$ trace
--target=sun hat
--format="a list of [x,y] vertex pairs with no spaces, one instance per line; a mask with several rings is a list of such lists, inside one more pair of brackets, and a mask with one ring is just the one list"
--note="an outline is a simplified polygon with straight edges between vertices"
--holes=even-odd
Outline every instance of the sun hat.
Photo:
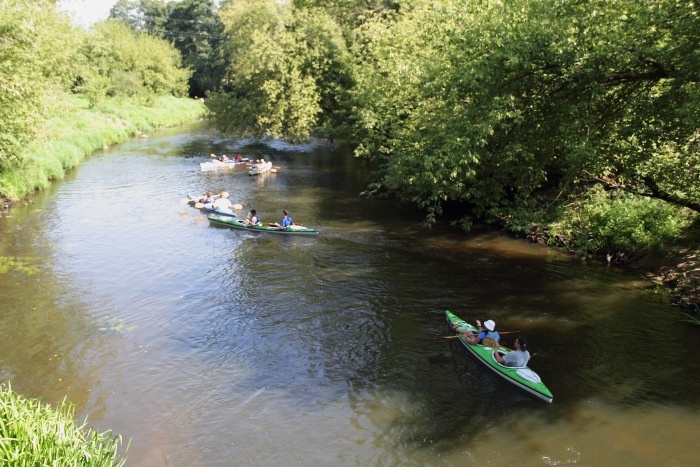
[[223,198],[227,198],[229,197],[229,193],[227,192],[222,192],[221,197]]
[[490,331],[494,331],[495,329],[495,322],[492,320],[487,320],[484,324],[485,327]]

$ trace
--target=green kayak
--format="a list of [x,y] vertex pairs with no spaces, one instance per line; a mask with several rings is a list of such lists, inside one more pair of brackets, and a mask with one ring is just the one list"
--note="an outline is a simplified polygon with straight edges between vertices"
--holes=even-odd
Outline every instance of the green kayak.
[[312,235],[318,235],[318,230],[309,227],[298,225],[294,225],[286,228],[272,227],[268,225],[259,224],[251,226],[244,223],[236,218],[218,215],[217,214],[208,216],[209,221],[213,225],[252,232],[262,232],[275,234],[292,235],[303,235],[307,236]]
[[[470,345],[461,335],[458,338],[469,351],[490,369],[503,378],[538,399],[550,403],[553,401],[553,395],[537,374],[528,367],[508,367],[501,364],[496,361],[493,355],[493,348],[484,346],[480,344],[476,345]],[[446,317],[451,329],[455,326],[463,330],[471,330],[478,333],[478,328],[468,323],[449,311],[446,311]],[[499,346],[499,352],[506,355],[510,350],[503,347]]]

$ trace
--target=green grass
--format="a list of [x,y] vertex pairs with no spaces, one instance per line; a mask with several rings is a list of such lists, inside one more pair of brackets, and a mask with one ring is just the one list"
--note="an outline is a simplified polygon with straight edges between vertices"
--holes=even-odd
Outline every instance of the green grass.
[[74,419],[74,407],[64,400],[55,410],[37,400],[25,398],[17,394],[9,387],[0,387],[0,465],[25,466],[123,466],[126,459],[118,460],[118,449],[122,442],[121,436],[111,437],[109,433],[98,433],[86,428],[86,422],[78,426]]
[[62,97],[57,113],[42,128],[40,139],[25,147],[21,154],[17,154],[18,162],[0,171],[0,198],[17,200],[37,190],[46,189],[52,181],[62,179],[67,171],[77,165],[93,152],[109,145],[120,143],[142,132],[149,132],[156,128],[176,126],[206,116],[208,112],[203,104],[193,99],[165,96],[154,98],[150,105],[113,99],[94,107],[90,107],[86,97],[67,95]]

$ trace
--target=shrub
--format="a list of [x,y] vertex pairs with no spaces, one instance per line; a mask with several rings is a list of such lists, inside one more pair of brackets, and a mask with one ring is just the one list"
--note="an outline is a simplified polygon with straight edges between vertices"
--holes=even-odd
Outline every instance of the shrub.
[[689,217],[685,211],[663,201],[638,196],[622,191],[605,191],[599,185],[591,189],[584,197],[567,206],[561,221],[551,226],[550,242],[562,241],[570,248],[588,256],[592,254],[614,251],[628,253],[628,260],[652,252],[661,252],[673,244],[675,240],[689,224]]
[[33,399],[27,399],[15,393],[9,386],[0,388],[0,465],[25,466],[47,465],[60,466],[122,466],[126,460],[117,461],[117,450],[122,441],[120,436],[113,438],[107,433],[96,433],[89,429],[85,430],[85,422],[78,427],[73,419],[74,407],[64,400],[55,410]]

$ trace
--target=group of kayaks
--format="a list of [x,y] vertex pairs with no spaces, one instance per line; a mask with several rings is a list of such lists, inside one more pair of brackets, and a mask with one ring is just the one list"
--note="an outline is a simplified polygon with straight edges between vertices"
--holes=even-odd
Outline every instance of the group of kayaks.
[[[242,209],[241,205],[225,203],[229,205],[224,209],[216,203],[217,198],[228,198],[228,193],[224,192],[218,195],[209,198],[209,202],[203,203],[205,197],[192,197],[190,194],[184,202],[208,214],[207,218],[212,225],[246,231],[290,235],[318,235],[318,230],[298,223],[285,227],[280,227],[276,224],[258,222],[252,225],[247,219],[242,221],[234,211]],[[203,162],[199,165],[203,171],[236,166],[242,164],[252,164],[249,175],[257,175],[273,170],[272,163],[263,159],[253,162],[248,158],[243,158],[237,154],[234,159],[224,161],[217,159],[207,162]],[[212,153],[213,158],[217,156]]]
[[250,166],[249,175],[258,175],[273,171],[273,167],[272,162],[262,159],[253,161],[251,158],[244,158],[237,154],[231,159],[224,155],[219,158],[214,154],[211,154],[212,160],[200,163],[200,171],[209,171],[223,169],[231,169],[244,164]]
[[[461,333],[457,332],[457,338],[467,349],[472,354],[488,368],[505,380],[537,399],[549,403],[553,402],[553,396],[551,392],[541,380],[539,376],[527,366],[519,367],[512,367],[506,366],[498,362],[494,356],[494,348],[480,344],[475,345],[468,343]],[[447,321],[451,329],[456,329],[461,331],[468,330],[478,333],[478,328],[467,322],[448,310],[445,311]],[[503,355],[508,353],[512,350],[499,346],[498,351]]]
[[[536,373],[527,366],[519,367],[507,366],[498,362],[494,355],[494,348],[481,344],[469,344],[461,332],[457,332],[456,337],[472,355],[498,376],[537,399],[549,403],[553,402],[553,394]],[[296,224],[283,228],[273,225],[261,223],[251,224],[247,221],[239,220],[235,212],[218,210],[211,204],[202,204],[191,198],[189,204],[208,213],[207,217],[211,225],[252,232],[259,232],[288,235],[318,235],[318,229]],[[445,314],[450,328],[459,331],[471,331],[478,333],[478,328],[446,309]],[[213,161],[201,164],[203,170],[207,170],[251,162],[248,158],[243,161],[238,160],[227,162]],[[272,163],[257,161],[249,173],[255,175],[269,171],[272,167]],[[498,345],[498,352],[505,355],[512,350]]]
[[[280,227],[266,223],[259,222],[256,224],[251,224],[244,220],[239,220],[237,215],[234,211],[217,209],[212,203],[204,204],[189,196],[188,204],[207,213],[207,217],[212,225],[240,230],[245,230],[251,232],[261,232],[277,234],[294,235],[318,235],[319,231],[317,229],[296,223],[287,227]],[[242,209],[242,206],[237,207]]]
[[[225,159],[222,157],[223,160],[219,159],[212,159],[211,161],[201,162],[200,167],[201,171],[207,171],[223,169],[230,169],[245,164],[252,164],[252,160],[248,158],[243,158]],[[214,158],[215,156],[213,153],[212,155]]]

